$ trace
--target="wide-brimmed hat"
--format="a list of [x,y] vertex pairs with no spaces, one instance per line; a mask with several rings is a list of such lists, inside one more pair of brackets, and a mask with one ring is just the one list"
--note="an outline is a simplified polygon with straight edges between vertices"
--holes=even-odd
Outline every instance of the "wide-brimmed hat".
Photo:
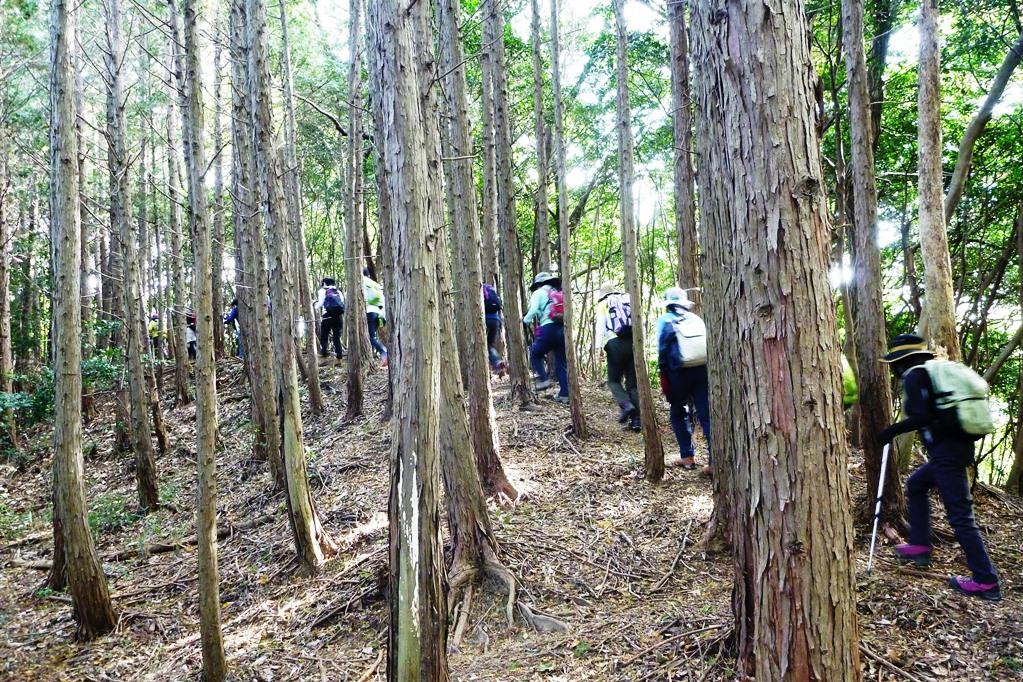
[[687,291],[679,287],[671,287],[664,292],[662,299],[663,307],[680,306],[687,309],[691,309],[695,305],[693,301],[689,299]]
[[892,339],[889,345],[888,353],[880,360],[885,363],[892,363],[913,355],[925,355],[929,357],[934,357],[934,353],[929,349],[926,341],[921,337],[915,334],[901,334]]
[[616,285],[610,283],[606,283],[600,286],[597,300],[598,302],[605,299],[610,296],[617,293],[622,293],[621,288]]
[[548,272],[540,272],[535,277],[529,291],[534,291],[544,285],[551,285],[556,287],[560,287],[561,281],[559,276]]

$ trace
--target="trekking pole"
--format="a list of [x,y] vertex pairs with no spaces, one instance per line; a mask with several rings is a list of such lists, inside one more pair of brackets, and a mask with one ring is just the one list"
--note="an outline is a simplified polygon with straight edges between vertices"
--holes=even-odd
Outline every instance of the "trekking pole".
[[873,526],[868,559],[867,574],[870,575],[872,571],[872,564],[875,547],[881,509],[883,488],[888,460],[890,444],[885,444],[883,448],[881,465],[873,522]]

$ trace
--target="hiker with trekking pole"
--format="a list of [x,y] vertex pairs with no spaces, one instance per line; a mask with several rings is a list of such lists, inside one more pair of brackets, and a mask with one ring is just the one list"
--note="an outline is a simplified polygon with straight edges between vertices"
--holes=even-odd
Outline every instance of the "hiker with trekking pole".
[[909,521],[909,542],[895,547],[898,560],[928,567],[932,554],[929,491],[937,488],[948,517],[972,573],[971,577],[951,576],[949,585],[958,592],[990,601],[999,601],[1001,597],[998,575],[990,559],[974,516],[967,469],[974,461],[974,441],[994,431],[988,398],[988,387],[983,378],[961,363],[937,359],[922,337],[913,334],[902,334],[892,340],[889,351],[883,359],[902,382],[904,419],[885,429],[877,438],[884,447],[868,566],[869,573],[872,563],[882,491],[890,444],[896,436],[917,430],[926,449],[929,460],[906,480],[906,496]]

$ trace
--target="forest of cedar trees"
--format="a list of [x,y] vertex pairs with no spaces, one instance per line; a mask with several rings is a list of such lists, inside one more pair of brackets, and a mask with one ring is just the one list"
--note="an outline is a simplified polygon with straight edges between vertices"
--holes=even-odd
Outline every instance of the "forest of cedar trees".
[[588,680],[930,681],[1023,679],[1023,11],[1011,0],[0,0],[0,679],[13,681]]

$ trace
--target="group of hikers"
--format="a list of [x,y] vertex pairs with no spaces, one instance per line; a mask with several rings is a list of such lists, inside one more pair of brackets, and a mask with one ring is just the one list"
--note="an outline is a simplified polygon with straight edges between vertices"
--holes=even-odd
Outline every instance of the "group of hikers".
[[[926,567],[932,554],[929,492],[936,488],[947,512],[947,518],[964,553],[972,576],[951,576],[949,586],[962,593],[992,601],[1001,600],[999,580],[974,517],[967,469],[974,464],[974,442],[994,430],[985,381],[966,365],[938,358],[922,337],[905,333],[894,338],[881,362],[887,363],[903,386],[902,419],[876,436],[878,443],[887,447],[899,435],[917,431],[929,460],[908,477],[905,488],[909,526],[908,542],[895,547],[896,559]],[[678,466],[690,471],[699,469],[693,441],[694,422],[699,422],[707,447],[707,462],[701,471],[712,475],[709,389],[706,328],[686,290],[674,286],[663,292],[658,306],[664,311],[656,320],[657,362],[661,390],[669,406],[670,423],[679,447]],[[634,432],[642,429],[634,354],[632,309],[629,295],[610,283],[598,290],[594,313],[594,341],[606,361],[607,387],[618,408],[618,421]],[[533,335],[528,353],[537,391],[557,387],[555,402],[569,402],[564,322],[565,304],[560,277],[550,272],[539,272],[531,283],[529,305],[521,321]],[[319,355],[343,357],[342,333],[346,299],[333,278],[323,277],[314,305],[320,316]],[[503,323],[503,304],[495,287],[488,283],[481,286],[490,369],[499,378],[508,372],[497,346]],[[383,288],[364,271],[362,285],[370,343],[383,368],[388,364],[387,350],[378,336],[386,318]],[[854,371],[842,356],[843,406],[849,408],[858,400]],[[196,342],[194,313],[186,316],[187,352],[194,359]],[[242,355],[236,299],[223,320],[235,329],[239,354]],[[154,352],[161,352],[156,313],[150,316],[149,333]]]

